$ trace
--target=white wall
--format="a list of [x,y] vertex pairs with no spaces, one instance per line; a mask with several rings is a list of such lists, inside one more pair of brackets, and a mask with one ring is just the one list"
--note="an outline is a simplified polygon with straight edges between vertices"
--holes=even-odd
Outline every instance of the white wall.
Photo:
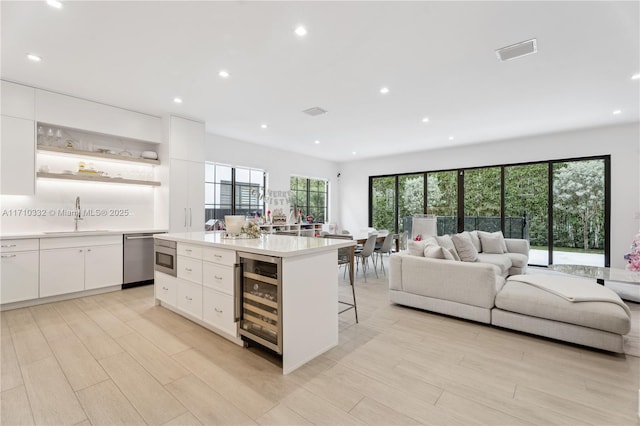
[[340,188],[336,177],[338,168],[336,163],[282,150],[273,149],[268,147],[208,133],[206,137],[205,157],[206,161],[228,164],[234,166],[255,168],[264,170],[268,172],[268,190],[281,191],[288,191],[290,187],[290,177],[294,175],[315,178],[321,178],[329,181],[329,221],[333,223],[340,223],[339,210]]
[[632,238],[638,231],[640,221],[636,217],[640,209],[639,154],[640,127],[637,123],[619,126],[596,128],[487,143],[384,157],[380,158],[340,164],[341,181],[340,216],[346,229],[360,229],[367,226],[368,216],[368,177],[377,175],[505,164],[611,154],[611,267],[625,267],[623,255],[628,252]]

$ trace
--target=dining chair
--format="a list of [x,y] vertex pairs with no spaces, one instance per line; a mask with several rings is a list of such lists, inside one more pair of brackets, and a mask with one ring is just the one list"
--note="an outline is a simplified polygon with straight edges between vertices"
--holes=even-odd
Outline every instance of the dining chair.
[[[363,274],[366,283],[366,271],[368,268],[368,260],[372,258],[375,247],[375,243],[378,236],[374,234],[369,236],[366,241],[362,249],[356,251],[355,256],[362,262],[363,268]],[[377,269],[374,262],[374,270],[377,278],[378,278]]]
[[394,233],[388,233],[385,237],[383,242],[380,247],[376,247],[374,250],[374,254],[377,255],[378,260],[381,265],[381,269],[386,276],[386,273],[382,256],[384,254],[391,254],[393,242],[394,242]]
[[[351,309],[354,309],[356,323],[358,323],[358,319],[356,298],[354,282],[351,278],[351,258],[353,251],[352,247],[338,248],[338,267],[345,266],[345,275],[348,267],[349,271],[350,283],[352,290],[353,303],[338,300],[338,303],[347,306],[346,308],[339,311],[339,314]],[[349,235],[328,234],[320,236],[324,238],[339,239],[351,240],[354,239]]]

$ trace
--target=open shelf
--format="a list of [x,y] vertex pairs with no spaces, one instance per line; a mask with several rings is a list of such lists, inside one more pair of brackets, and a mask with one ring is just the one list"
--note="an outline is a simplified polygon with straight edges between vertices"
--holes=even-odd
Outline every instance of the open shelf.
[[40,152],[48,152],[65,155],[74,156],[83,156],[103,159],[135,163],[143,164],[156,165],[160,164],[159,160],[146,159],[140,158],[128,157],[115,154],[102,153],[93,151],[87,151],[51,146],[38,145],[36,149]]
[[161,182],[155,181],[139,180],[119,178],[113,178],[100,176],[69,174],[44,172],[37,172],[37,178],[57,179],[79,181],[101,182],[122,184],[156,186],[160,186]]

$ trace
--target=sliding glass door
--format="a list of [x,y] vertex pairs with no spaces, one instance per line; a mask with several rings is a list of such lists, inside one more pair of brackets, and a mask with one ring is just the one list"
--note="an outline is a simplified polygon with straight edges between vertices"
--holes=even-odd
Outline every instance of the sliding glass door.
[[458,172],[454,170],[453,171],[433,172],[427,173],[427,198],[426,209],[427,213],[436,216],[437,220],[437,231],[438,235],[453,234],[457,232],[458,212]]
[[477,230],[492,232],[501,230],[501,167],[489,167],[483,168],[464,170],[464,230],[468,231]]
[[396,184],[396,176],[373,178],[370,190],[371,196],[371,212],[372,218],[371,222],[373,227],[377,229],[385,229],[391,231],[396,231],[397,219],[397,210],[396,195],[397,191]]

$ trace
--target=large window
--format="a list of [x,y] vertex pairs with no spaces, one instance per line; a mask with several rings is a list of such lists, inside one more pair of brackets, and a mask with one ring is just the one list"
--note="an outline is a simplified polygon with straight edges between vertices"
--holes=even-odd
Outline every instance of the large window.
[[290,180],[290,203],[292,209],[302,210],[304,216],[312,215],[314,218],[315,223],[326,223],[328,219],[328,182],[323,179],[315,179],[303,177],[292,176]]
[[530,265],[540,265],[571,263],[598,266],[609,266],[609,196],[610,156],[587,158],[440,171],[370,177],[370,195],[369,226],[403,232],[405,218],[425,212],[437,216],[437,235],[450,234],[467,230],[502,231],[507,238],[522,238],[530,240]]
[[264,202],[261,196],[264,192],[266,176],[264,170],[250,169],[212,163],[205,163],[205,220],[208,222],[216,219],[223,220],[225,215],[245,215],[249,216],[264,215]]

